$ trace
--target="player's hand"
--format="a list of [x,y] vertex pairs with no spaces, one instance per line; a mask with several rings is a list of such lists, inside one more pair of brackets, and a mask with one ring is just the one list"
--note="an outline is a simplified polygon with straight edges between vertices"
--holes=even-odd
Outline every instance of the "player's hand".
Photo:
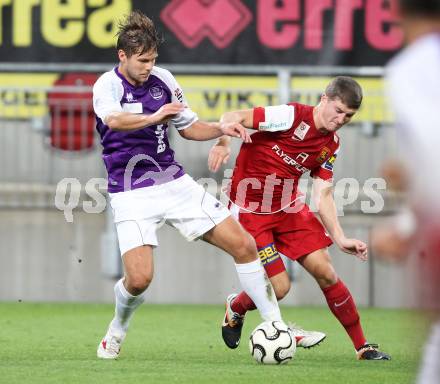
[[183,111],[185,107],[182,103],[178,103],[174,102],[173,103],[169,103],[164,105],[157,111],[150,116],[154,120],[154,124],[163,123],[167,122],[168,121],[174,117],[179,113],[183,112]]
[[220,124],[220,128],[223,134],[228,136],[240,138],[246,143],[251,143],[252,141],[250,136],[248,132],[244,126],[239,123],[226,123],[224,122]]
[[346,253],[354,255],[360,259],[360,260],[365,261],[368,259],[368,252],[367,245],[363,242],[359,240],[355,239],[348,239],[344,237],[344,238],[340,239],[336,242],[341,250]]
[[219,145],[217,144],[212,147],[209,152],[208,159],[208,167],[211,172],[217,172],[221,166],[222,164],[226,164],[230,156],[231,150],[229,146]]

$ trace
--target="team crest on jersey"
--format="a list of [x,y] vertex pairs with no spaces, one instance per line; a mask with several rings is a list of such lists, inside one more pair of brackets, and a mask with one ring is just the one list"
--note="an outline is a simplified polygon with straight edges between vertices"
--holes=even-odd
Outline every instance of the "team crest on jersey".
[[316,159],[317,162],[321,164],[324,163],[324,162],[329,154],[330,154],[330,149],[326,147],[324,147],[321,151],[319,155]]
[[309,125],[302,121],[297,127],[294,132],[294,134],[292,137],[292,139],[297,140],[304,140],[305,136],[310,128],[310,125]]
[[128,101],[129,103],[133,101],[134,99],[132,93],[128,92],[126,96],[127,103]]
[[156,100],[160,100],[163,96],[163,91],[162,87],[158,86],[153,86],[155,87],[151,87],[149,91],[150,95]]

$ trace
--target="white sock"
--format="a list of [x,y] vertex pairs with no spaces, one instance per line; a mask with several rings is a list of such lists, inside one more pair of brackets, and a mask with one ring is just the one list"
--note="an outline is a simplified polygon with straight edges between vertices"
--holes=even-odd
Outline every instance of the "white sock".
[[126,333],[129,325],[129,322],[133,314],[136,309],[144,300],[144,293],[136,296],[131,295],[126,289],[123,284],[123,279],[121,279],[114,285],[115,299],[115,316],[111,323],[111,328],[120,332]]
[[252,299],[260,313],[261,317],[266,321],[282,321],[281,315],[275,293],[271,284],[259,259],[252,262],[243,264],[235,264],[240,281],[243,288],[247,295]]

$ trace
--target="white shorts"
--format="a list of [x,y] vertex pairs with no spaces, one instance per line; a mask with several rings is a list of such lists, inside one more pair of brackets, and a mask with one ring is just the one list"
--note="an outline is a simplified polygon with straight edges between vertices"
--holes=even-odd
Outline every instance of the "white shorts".
[[219,201],[211,195],[188,175],[183,176],[168,183],[116,193],[109,194],[118,236],[120,251],[122,255],[129,250],[144,245],[158,246],[158,242],[156,234],[157,229],[165,223],[175,227],[189,241],[195,240],[231,215],[227,208]]

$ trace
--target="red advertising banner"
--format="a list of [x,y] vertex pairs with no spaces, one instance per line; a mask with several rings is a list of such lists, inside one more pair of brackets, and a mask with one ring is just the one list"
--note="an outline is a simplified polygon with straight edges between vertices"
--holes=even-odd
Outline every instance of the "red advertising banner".
[[381,66],[402,46],[403,38],[396,13],[396,0],[179,0],[164,1],[120,0],[99,1],[95,0],[42,0],[26,1],[2,0],[0,8],[0,54],[2,62],[71,62],[106,63],[116,61],[114,45],[119,20],[133,9],[140,9],[154,20],[166,41],[160,49],[160,61],[166,63],[209,64],[253,64]]

